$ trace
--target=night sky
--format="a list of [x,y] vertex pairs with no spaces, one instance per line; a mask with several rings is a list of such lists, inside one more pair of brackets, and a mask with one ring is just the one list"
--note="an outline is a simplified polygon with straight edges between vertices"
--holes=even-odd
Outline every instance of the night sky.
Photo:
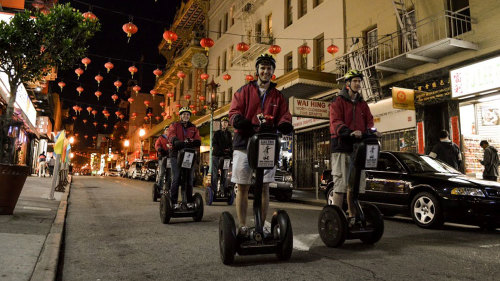
[[[114,113],[118,108],[119,100],[114,104],[111,97],[116,91],[116,87],[112,84],[119,78],[123,85],[118,96],[125,101],[128,97],[124,95],[127,83],[132,78],[128,68],[135,64],[139,71],[133,76],[144,93],[148,93],[154,87],[155,81],[153,70],[157,68],[164,69],[167,60],[158,53],[158,46],[162,39],[163,31],[171,25],[177,9],[180,4],[181,0],[118,0],[112,0],[98,1],[94,0],[72,1],[61,0],[60,4],[70,2],[72,6],[83,13],[90,9],[100,19],[101,29],[89,43],[88,56],[92,61],[78,81],[74,70],[79,67],[85,69],[82,63],[73,66],[70,70],[58,73],[58,79],[54,82],[64,81],[66,85],[61,96],[63,103],[63,108],[70,108],[70,118],[76,114],[71,108],[76,104],[83,108],[75,124],[75,133],[79,133],[79,139],[84,142],[83,135],[89,134],[87,142],[91,143],[91,137],[97,133],[112,133],[114,124],[119,120]],[[129,17],[133,17],[133,22],[138,28],[138,32],[132,36],[129,43],[126,33],[122,29],[123,24],[129,22]],[[99,89],[103,94],[98,101],[94,93],[98,89],[97,82],[94,78],[98,73],[105,78],[101,83]],[[86,109],[89,105],[98,111],[97,118],[90,117]],[[103,65],[110,60],[115,66],[108,74]],[[111,115],[107,122],[101,112],[105,106]],[[82,86],[84,90],[79,98],[76,90],[77,86]],[[91,122],[98,121],[97,131]],[[59,86],[55,85],[54,92],[60,92]],[[107,130],[102,126],[105,122],[109,123]],[[82,119],[88,119],[87,123],[83,125]]]

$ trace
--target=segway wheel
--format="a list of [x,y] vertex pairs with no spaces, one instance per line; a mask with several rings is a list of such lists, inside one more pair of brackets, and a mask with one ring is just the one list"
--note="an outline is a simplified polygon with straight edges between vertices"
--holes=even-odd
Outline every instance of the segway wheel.
[[231,188],[229,194],[227,204],[231,206],[234,203],[235,195],[234,189]]
[[194,196],[194,200],[193,200],[195,205],[196,211],[193,217],[194,222],[198,222],[202,220],[204,212],[204,206],[202,197],[199,193],[195,193]]
[[276,255],[280,260],[288,260],[291,258],[293,247],[293,234],[291,222],[288,215],[286,211],[282,210],[278,210],[276,215],[274,215],[271,221],[271,229],[273,233],[274,239],[278,240]]
[[154,184],[153,185],[152,192],[152,196],[153,202],[157,202],[157,201],[160,196],[159,192],[158,191],[158,187],[156,183]]
[[345,241],[347,235],[348,223],[346,217],[344,213],[338,206],[333,205],[329,205],[324,207],[322,211],[318,220],[318,230],[321,238],[324,244],[329,247],[340,247]]
[[228,212],[223,212],[220,217],[219,222],[219,236],[220,256],[223,264],[228,265],[232,264],[234,261],[237,246],[236,231],[235,222],[233,216]]
[[161,198],[160,199],[160,218],[162,223],[164,224],[168,224],[172,215],[173,211],[173,207],[171,203],[170,196],[167,194],[162,194]]
[[213,197],[214,195],[213,191],[211,187],[207,187],[205,191],[205,201],[207,205],[212,205],[213,201]]
[[366,223],[366,229],[373,229],[373,232],[367,234],[360,238],[361,241],[366,244],[373,244],[379,241],[383,235],[384,231],[384,223],[382,214],[376,206],[371,204],[367,204],[363,207],[363,211],[365,215]]

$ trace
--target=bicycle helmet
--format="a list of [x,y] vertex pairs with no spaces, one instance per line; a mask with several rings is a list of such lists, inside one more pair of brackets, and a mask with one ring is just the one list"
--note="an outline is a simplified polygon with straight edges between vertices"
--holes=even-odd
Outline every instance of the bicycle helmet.
[[181,115],[185,112],[191,113],[189,114],[192,115],[192,110],[188,107],[182,107],[179,111],[179,115]]
[[256,59],[255,66],[256,69],[258,73],[258,70],[259,64],[270,65],[273,67],[273,71],[276,67],[276,62],[273,56],[265,53],[263,54],[262,54]]
[[349,81],[356,77],[360,77],[358,78],[363,79],[364,76],[361,71],[359,71],[354,69],[347,72],[344,77],[345,81]]
[[225,121],[229,122],[229,118],[227,117],[223,117],[222,119],[221,117],[221,122]]

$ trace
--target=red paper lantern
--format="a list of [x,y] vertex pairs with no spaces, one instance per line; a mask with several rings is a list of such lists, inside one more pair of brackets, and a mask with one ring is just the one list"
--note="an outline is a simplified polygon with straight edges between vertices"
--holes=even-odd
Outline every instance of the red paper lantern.
[[196,110],[192,110],[192,113],[193,115],[197,113],[197,111]]
[[196,107],[192,104],[188,106],[190,107],[188,108],[194,109]]
[[206,109],[209,107],[206,105],[204,105],[203,108]]
[[88,120],[86,119],[84,119],[82,120],[84,124],[86,124]]
[[128,98],[128,101],[131,105],[133,103],[134,99],[132,98]]
[[150,102],[149,100],[145,100],[144,103],[144,104],[147,108],[148,106],[149,108]]
[[128,22],[122,26],[123,31],[126,33],[128,38],[130,39],[130,37],[138,31],[138,27],[134,24],[132,22]]
[[177,34],[175,32],[166,30],[163,34],[163,36],[164,40],[168,42],[167,43],[170,50],[171,48],[172,43],[176,41],[178,38]]
[[178,103],[174,106],[177,108],[180,108],[181,106],[182,105]]
[[103,75],[102,77],[99,73],[96,77],[95,75],[95,79],[97,82],[99,87],[101,81],[103,80]]
[[106,64],[104,65],[107,70],[107,73],[109,73],[111,69],[115,68],[114,67],[113,63],[109,62],[106,62],[108,63],[104,63]]
[[77,110],[78,112],[78,114],[80,114],[82,109],[79,105]]
[[82,14],[83,18],[84,16],[84,21],[87,20],[94,21],[98,20],[98,19],[95,14],[90,11],[88,11]]
[[214,41],[210,38],[202,38],[200,41],[200,45],[206,50],[207,54],[208,54],[209,49],[214,45]]
[[117,117],[122,113],[120,111],[116,111],[115,114]]
[[186,75],[183,71],[179,71],[177,74],[177,77],[182,81],[186,76]]
[[77,93],[78,91],[79,97],[84,90],[84,88],[80,86],[79,85],[76,89]]
[[109,112],[105,109],[102,111],[103,115],[109,114]]
[[170,92],[168,94],[167,92],[167,97],[170,98],[172,98],[174,95],[174,93]]
[[236,49],[241,52],[246,52],[250,47],[247,43],[243,42],[241,42],[237,44]]
[[158,77],[161,76],[163,72],[159,69],[155,69],[153,72],[153,73],[156,77],[156,79],[160,78]]
[[118,95],[114,94],[111,96],[111,97],[114,103],[115,103],[118,98],[119,98]]
[[87,139],[88,137],[88,135],[84,135],[84,138]]
[[80,61],[84,64],[85,68],[86,71],[87,69],[88,64],[92,63],[91,62],[91,59],[87,57],[84,58]]
[[95,119],[95,115],[99,112],[98,111],[94,109],[93,111],[92,109],[92,113]]
[[78,137],[79,135],[79,133],[75,133],[75,136]]
[[137,85],[136,85],[132,88],[135,92],[137,96],[138,93],[141,89],[141,87]]
[[274,80],[272,81],[276,80],[276,75],[273,74],[271,80]]
[[137,113],[135,112],[134,112],[131,114],[133,118],[136,118],[137,117]]
[[77,73],[78,79],[78,81],[80,77],[84,72],[84,70],[80,68],[77,68],[75,71],[76,75]]
[[111,115],[108,113],[107,113],[103,115],[106,117],[104,118],[109,119],[107,118]]
[[191,97],[190,95],[186,95],[184,96],[185,100],[189,101]]
[[223,74],[223,79],[227,81],[229,81],[231,79],[231,75],[227,74],[225,74],[224,76]]
[[169,115],[168,114],[167,119],[171,119],[173,117]]
[[125,116],[122,114],[121,114],[118,116],[122,121]]
[[93,135],[95,136],[92,136],[93,140],[96,140],[97,136]]
[[204,81],[205,81],[209,78],[209,74],[204,73],[200,75],[200,78]]
[[153,88],[150,92],[150,93],[152,96],[154,100],[155,96],[159,93],[155,90]]
[[333,55],[331,56],[333,56],[339,51],[339,47],[333,44],[331,44],[331,45],[327,47],[327,52]]
[[200,96],[198,97],[200,101],[204,101],[206,99],[205,96]]
[[90,106],[85,109],[88,111],[89,115],[91,114],[92,108],[92,106],[91,108]]
[[133,78],[134,74],[139,70],[134,66],[130,66],[128,69],[128,70],[131,74],[133,80]]
[[162,112],[161,115],[165,117],[167,114],[166,112]]
[[104,125],[103,123],[103,127],[106,129],[108,126],[109,125],[105,123]]
[[75,116],[73,116],[72,119],[75,120],[78,118]]
[[278,45],[271,45],[269,48],[269,53],[274,54],[272,55],[276,55],[280,53],[281,51],[281,47]]
[[120,87],[122,86],[122,82],[118,80],[114,82],[114,86],[116,87],[118,93]]
[[158,121],[159,121],[161,117],[157,116],[154,118]]
[[159,105],[163,108],[165,106],[165,102],[160,102]]
[[309,53],[311,52],[311,48],[305,43],[298,48],[298,52],[301,54],[303,58],[306,58]]
[[96,127],[98,123],[94,121],[93,124],[95,127]]
[[249,82],[254,80],[254,76],[249,74],[250,75],[246,75],[245,80]]
[[149,120],[149,117],[148,116],[144,116],[144,120],[147,121]]
[[61,81],[58,83],[58,85],[61,89],[61,92],[66,85],[65,82]]
[[99,101],[99,98],[102,94],[102,92],[98,91],[97,92],[96,90],[95,95],[98,99]]

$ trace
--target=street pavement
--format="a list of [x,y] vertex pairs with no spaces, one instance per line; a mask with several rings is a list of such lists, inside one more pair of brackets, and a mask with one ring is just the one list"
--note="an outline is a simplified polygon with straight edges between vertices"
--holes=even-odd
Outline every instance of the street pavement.
[[[218,244],[218,218],[223,211],[229,211],[236,217],[234,206],[218,203],[213,206],[205,206],[205,214],[201,222],[194,222],[189,218],[171,220],[171,224],[165,225],[159,221],[159,202],[152,202],[151,193],[152,182],[108,177],[74,177],[66,220],[64,250],[61,259],[59,280],[497,280],[500,273],[500,233],[483,232],[476,227],[446,224],[441,230],[428,230],[417,227],[409,219],[397,217],[385,220],[385,232],[383,238],[374,246],[363,245],[357,240],[347,241],[343,247],[336,249],[325,247],[318,235],[317,222],[321,207],[313,204],[302,204],[300,199],[289,203],[271,202],[268,220],[275,209],[280,208],[288,212],[292,222],[294,237],[294,253],[289,261],[281,262],[273,255],[249,256],[237,256],[234,265],[226,266],[221,263]],[[248,221],[251,221],[251,211],[249,207]],[[309,196],[309,202],[316,201]]]

